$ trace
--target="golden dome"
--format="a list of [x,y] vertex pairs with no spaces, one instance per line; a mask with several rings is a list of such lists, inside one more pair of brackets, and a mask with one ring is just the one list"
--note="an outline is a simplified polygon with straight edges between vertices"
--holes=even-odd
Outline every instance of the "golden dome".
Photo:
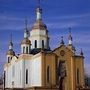
[[28,38],[24,38],[21,43],[22,44],[31,44],[31,42]]
[[11,49],[5,54],[10,55],[11,55],[15,56],[15,52]]
[[47,26],[41,21],[43,20],[37,20],[34,24],[32,28],[32,30],[37,29],[43,30],[47,30]]

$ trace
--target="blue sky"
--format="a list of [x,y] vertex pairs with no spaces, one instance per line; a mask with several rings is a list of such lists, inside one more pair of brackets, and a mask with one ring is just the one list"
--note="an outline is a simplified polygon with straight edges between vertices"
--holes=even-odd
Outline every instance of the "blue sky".
[[[85,59],[85,72],[89,74],[90,76],[90,69],[89,71],[90,65],[90,27],[90,0],[41,0],[41,6],[43,9],[43,20],[44,22],[47,26],[49,31],[50,39],[50,45],[52,49],[53,49],[58,46],[59,46],[61,38],[63,35],[66,46],[68,43],[68,36],[69,32],[68,27],[72,27],[73,43],[76,48],[78,53],[80,53],[80,49],[82,48],[84,53]],[[23,38],[23,34],[25,26],[24,23],[26,16],[28,20],[28,26],[30,29],[35,21],[36,16],[35,15],[35,10],[37,6],[37,1],[39,0],[0,0],[0,52],[0,69],[6,61],[6,52],[8,49],[8,43],[10,39],[10,35],[12,32],[14,45],[14,50],[17,54],[20,53],[20,45],[21,41]],[[2,68],[0,72],[1,74],[2,72]]]

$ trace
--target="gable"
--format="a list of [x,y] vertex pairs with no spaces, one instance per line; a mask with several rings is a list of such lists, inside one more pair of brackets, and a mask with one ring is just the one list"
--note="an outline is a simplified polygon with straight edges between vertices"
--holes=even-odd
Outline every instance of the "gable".
[[61,59],[64,58],[62,59],[66,59],[74,55],[74,54],[71,49],[70,49],[66,46],[64,45],[63,45],[59,46],[59,47],[54,49],[53,52],[54,53]]

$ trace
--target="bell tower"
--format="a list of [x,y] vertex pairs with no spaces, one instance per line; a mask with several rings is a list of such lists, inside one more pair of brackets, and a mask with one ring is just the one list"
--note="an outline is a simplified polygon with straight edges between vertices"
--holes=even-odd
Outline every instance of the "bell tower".
[[29,37],[29,32],[27,26],[27,20],[25,20],[25,26],[26,24],[24,34],[24,38],[21,43],[21,53],[24,54],[30,54],[31,44],[31,43],[28,37]]
[[32,51],[33,49],[36,50],[41,50],[43,47],[43,49],[48,50],[49,48],[49,40],[47,26],[43,23],[42,16],[42,9],[40,5],[40,0],[38,0],[38,7],[36,9],[36,19],[34,24],[33,25],[31,30],[29,39],[30,39],[32,46],[31,47]]

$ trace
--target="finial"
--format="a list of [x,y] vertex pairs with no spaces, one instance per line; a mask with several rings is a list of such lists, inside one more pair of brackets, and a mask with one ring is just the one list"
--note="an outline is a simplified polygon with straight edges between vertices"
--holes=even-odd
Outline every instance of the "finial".
[[38,6],[40,9],[40,0],[38,0]]
[[71,29],[71,27],[69,27],[69,38],[67,39],[72,40]]
[[64,45],[63,36],[61,36],[61,43],[59,44]]
[[69,27],[69,32],[71,35],[71,27]]
[[80,55],[84,56],[83,55],[83,52],[81,47],[81,50]]
[[12,37],[12,33],[10,36],[9,48],[9,49],[13,49]]
[[24,34],[24,38],[28,38],[29,34],[28,27],[27,26],[27,22],[28,22],[26,18],[25,21],[25,29]]
[[12,42],[12,34],[11,32],[10,38],[10,42]]
[[28,21],[26,17],[25,22],[25,27],[27,31],[27,25]]
[[10,36],[10,45],[13,46],[12,39],[12,33]]
[[73,37],[72,39],[71,31],[71,27],[69,27],[69,35],[68,39],[69,41],[69,45],[72,45]]
[[40,0],[38,0],[38,7],[36,9],[36,20],[42,20],[42,8],[40,6]]

